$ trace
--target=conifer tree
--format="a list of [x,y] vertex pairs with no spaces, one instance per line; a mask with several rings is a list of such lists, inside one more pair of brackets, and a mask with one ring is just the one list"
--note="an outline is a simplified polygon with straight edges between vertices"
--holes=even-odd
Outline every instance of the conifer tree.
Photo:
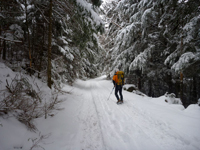
[[[172,0],[166,1],[156,1],[151,0],[147,1],[143,0],[139,1],[135,1],[123,0],[125,1],[113,2],[111,4],[102,5],[107,11],[103,12],[107,15],[108,30],[105,35],[106,43],[104,48],[107,50],[105,70],[109,70],[108,73],[112,75],[116,67],[124,70],[127,76],[127,82],[138,85],[139,89],[150,96],[159,96],[165,94],[165,92],[171,92],[175,93],[177,97],[182,97],[184,106],[191,100],[185,95],[190,95],[191,91],[185,90],[190,88],[192,75],[193,76],[199,77],[199,69],[196,73],[188,68],[199,68],[199,46],[199,18],[198,7],[200,3],[199,1],[176,1]],[[181,69],[184,77],[183,90],[181,95],[181,86],[180,74]],[[196,83],[193,89],[198,92],[199,87]],[[105,8],[109,5],[113,8]],[[188,69],[190,73],[190,76],[188,73]]]

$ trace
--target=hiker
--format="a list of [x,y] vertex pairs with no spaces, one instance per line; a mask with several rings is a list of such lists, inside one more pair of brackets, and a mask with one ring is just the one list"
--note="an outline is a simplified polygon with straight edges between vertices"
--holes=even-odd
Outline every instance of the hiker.
[[[115,87],[115,95],[118,101],[117,100],[117,104],[122,103],[123,103],[122,86],[123,88],[124,82],[124,72],[122,71],[120,71],[117,69],[114,76],[113,77],[113,83]],[[120,99],[119,100],[118,91],[120,95]]]

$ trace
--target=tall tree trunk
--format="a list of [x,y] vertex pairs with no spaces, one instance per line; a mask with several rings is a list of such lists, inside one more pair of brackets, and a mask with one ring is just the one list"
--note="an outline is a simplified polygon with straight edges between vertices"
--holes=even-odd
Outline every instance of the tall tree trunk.
[[48,41],[48,60],[47,73],[48,81],[47,79],[47,84],[50,89],[51,87],[51,50],[52,36],[52,0],[50,0],[50,4],[49,15],[49,26]]
[[180,98],[182,102],[183,105],[186,106],[186,103],[183,97],[183,73],[181,71],[180,76]]
[[148,94],[149,96],[153,96],[152,91],[152,83],[150,79],[149,79],[148,83],[149,81],[148,85],[149,83],[149,90]]
[[6,40],[4,40],[3,43],[3,57],[2,55],[3,60],[6,60]]
[[27,33],[28,43],[29,57],[30,64],[29,65],[30,69],[27,70],[30,70],[30,76],[31,74],[32,70],[31,72],[32,68],[31,70],[32,66],[32,62],[31,51],[30,38],[29,28],[28,21],[28,17],[27,4],[27,0],[25,0],[25,6],[26,20],[26,27]]
[[44,47],[43,48],[45,41],[45,28],[43,25],[43,39],[40,46],[41,46],[39,54],[40,54],[40,56],[39,60],[40,58],[39,63],[39,67],[38,78],[40,78],[40,74],[42,67],[42,60],[44,53],[43,55],[43,51]]
[[[2,45],[1,38],[0,41],[0,56],[1,58]],[[2,35],[2,32],[1,34],[2,30],[2,26],[0,24],[0,35]],[[0,9],[1,11],[1,6]]]
[[195,105],[198,101],[197,86],[195,85],[197,85],[197,81],[195,75],[193,78],[193,85],[192,83],[193,87],[192,90],[193,88],[192,95],[192,103],[195,103]]
[[139,75],[138,82],[138,88],[140,91],[142,87],[141,84],[141,77]]
[[[173,89],[174,91],[173,86],[172,79],[172,74],[170,74],[172,73],[168,74],[166,80],[168,87],[168,91],[169,93],[173,93]],[[176,91],[175,90],[174,92],[177,96]]]
[[[180,98],[182,102],[182,103],[186,108],[186,103],[183,97],[183,74],[181,69],[180,76]],[[181,38],[181,53],[182,55],[183,47],[183,35]]]

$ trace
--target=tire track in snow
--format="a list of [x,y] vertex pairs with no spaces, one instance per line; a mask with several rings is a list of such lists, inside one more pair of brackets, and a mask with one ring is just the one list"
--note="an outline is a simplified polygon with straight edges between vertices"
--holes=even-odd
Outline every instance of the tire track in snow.
[[98,115],[100,115],[98,110],[97,107],[95,100],[97,95],[93,93],[95,92],[92,90],[91,92],[93,104],[94,104],[96,113],[97,115],[98,120],[98,124],[100,129],[101,136],[103,145],[103,149],[106,150],[106,147],[104,137],[102,132],[102,128],[100,120],[100,116]]
[[[107,101],[106,97],[108,93],[98,82],[94,82],[95,86],[94,85],[92,86],[94,90],[92,90],[92,95],[97,112],[99,118],[99,122],[101,127],[102,137],[104,142],[104,146],[106,150],[118,150],[127,149],[126,144],[121,143],[121,145],[116,145],[119,147],[114,147],[114,143],[118,143],[122,140],[123,140],[120,135],[116,132],[117,130],[117,126],[119,126],[115,118],[116,118],[113,114],[112,108],[111,110],[109,107],[109,105],[104,106],[106,105],[104,104],[108,104],[104,102]],[[108,133],[110,135],[108,136],[114,139],[114,142],[111,142],[113,144],[109,146],[110,140],[111,141],[113,141],[109,138],[106,138],[107,136]],[[103,132],[104,131],[109,131],[109,133]],[[104,116],[106,116],[106,122]],[[107,111],[102,111],[102,110],[106,110]],[[105,141],[109,141],[109,142],[107,142]]]
[[85,88],[81,87],[82,99],[82,107],[80,112],[79,113],[79,119],[80,129],[81,129],[79,137],[81,145],[83,150],[100,150],[104,149],[104,145],[102,139],[101,128],[100,130],[98,115],[94,105],[93,100],[92,93],[90,92],[89,94],[88,90],[91,88],[89,84],[87,83]]
[[[107,150],[114,150],[129,149],[131,149],[127,147],[127,142],[124,142],[124,138],[129,139],[128,135],[125,134],[127,133],[123,133],[123,135],[119,134],[119,130],[122,130],[121,124],[117,121],[117,117],[115,113],[116,109],[115,110],[110,107],[112,105],[118,106],[111,100],[107,101],[107,97],[109,92],[106,89],[108,89],[101,86],[103,85],[99,85],[99,89],[97,90],[101,93],[99,94],[98,92],[94,93],[92,93],[96,96],[95,101],[97,103],[96,105],[100,111],[100,119],[102,123],[103,137],[104,135],[105,141],[109,141],[110,142],[105,142]],[[136,147],[135,144],[132,144],[132,149]],[[109,133],[105,132],[103,131],[109,131]],[[135,141],[131,142],[134,143],[134,142]],[[119,144],[120,142],[120,146]]]

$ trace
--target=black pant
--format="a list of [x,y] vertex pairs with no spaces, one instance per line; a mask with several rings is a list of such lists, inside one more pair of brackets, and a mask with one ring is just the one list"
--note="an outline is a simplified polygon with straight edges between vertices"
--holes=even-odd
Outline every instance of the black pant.
[[119,100],[118,91],[120,95],[120,100],[123,101],[122,89],[122,85],[116,85],[115,88],[115,95],[118,101]]

